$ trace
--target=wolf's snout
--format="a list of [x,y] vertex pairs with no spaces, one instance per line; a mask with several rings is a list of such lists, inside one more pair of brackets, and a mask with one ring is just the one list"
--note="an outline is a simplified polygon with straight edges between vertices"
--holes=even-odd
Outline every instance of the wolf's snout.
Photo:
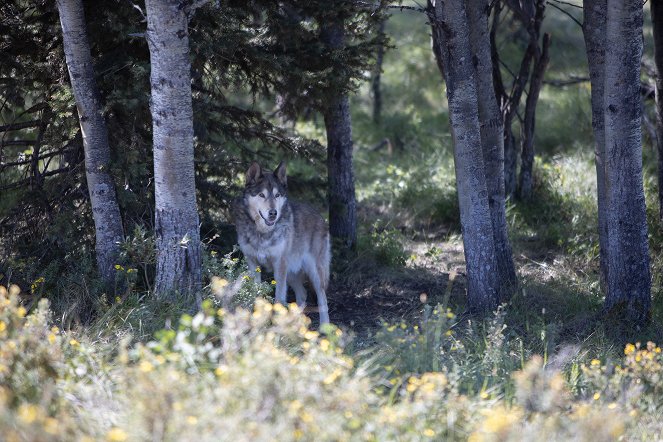
[[270,220],[272,220],[276,218],[277,214],[277,210],[275,209],[271,209],[270,211],[269,209],[268,216]]

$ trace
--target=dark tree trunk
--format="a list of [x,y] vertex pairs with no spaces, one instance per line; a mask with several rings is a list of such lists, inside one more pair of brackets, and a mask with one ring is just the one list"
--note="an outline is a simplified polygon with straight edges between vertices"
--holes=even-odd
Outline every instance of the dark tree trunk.
[[[324,118],[328,144],[327,151],[329,219],[330,233],[336,244],[341,246],[345,251],[354,250],[356,243],[356,229],[357,221],[354,176],[352,156],[353,152],[352,131],[349,101],[346,92],[340,92],[329,100],[329,105],[324,112]],[[344,23],[340,19],[335,22],[326,24],[321,31],[321,38],[330,51],[341,50],[344,46]]]
[[607,264],[605,310],[619,314],[620,318],[640,325],[647,320],[651,303],[650,294],[650,274],[645,203],[642,177],[642,150],[641,129],[642,111],[640,91],[640,68],[643,45],[642,31],[643,13],[641,4],[611,0],[606,2],[585,0],[585,32],[588,39],[595,37],[597,30],[604,29],[603,40],[599,37],[588,46],[588,58],[590,66],[598,61],[602,50],[605,55],[602,71],[604,86],[602,93],[603,133],[603,147],[599,147],[597,169],[603,169],[603,194],[599,193],[599,202],[604,199],[603,206],[606,228],[607,238],[604,243],[608,252],[602,264]]
[[151,107],[153,123],[155,189],[155,224],[157,244],[157,263],[155,287],[156,295],[165,299],[172,299],[179,292],[191,297],[198,292],[201,286],[201,248],[195,186],[193,132],[193,121],[187,15],[179,0],[146,0],[146,6],[148,23],[147,36],[150,51],[152,100]]
[[533,188],[534,139],[536,114],[536,107],[538,102],[539,94],[543,84],[544,75],[549,61],[549,54],[550,34],[544,34],[542,51],[540,55],[536,60],[530,80],[529,91],[526,101],[525,115],[523,125],[523,131],[521,157],[521,164],[519,188],[519,197],[526,200],[532,196]]
[[88,40],[82,0],[58,0],[57,4],[63,31],[63,45],[72,87],[77,106],[84,147],[86,176],[95,227],[95,245],[98,270],[107,287],[111,288],[115,279],[115,271],[114,266],[117,262],[120,244],[123,238],[123,228],[113,180],[110,174],[110,149],[99,91],[94,76],[93,62]]
[[606,31],[605,83],[604,98],[607,199],[608,245],[610,252],[606,306],[608,310],[622,306],[626,306],[626,318],[642,323],[646,320],[650,306],[650,277],[647,228],[642,166],[642,106],[640,92],[640,70],[643,47],[643,9],[641,3],[618,0],[608,0]]
[[607,243],[608,235],[606,206],[607,202],[606,195],[605,160],[605,130],[603,106],[604,99],[605,67],[605,41],[607,0],[584,0],[583,5],[584,19],[583,30],[588,60],[591,88],[592,123],[594,137],[594,144],[597,181],[598,225],[599,233],[600,273],[601,288],[607,292],[608,255],[609,251]]
[[[384,53],[384,44],[380,44],[377,51],[375,69],[371,84],[373,96],[373,119],[374,123],[379,124],[381,120],[382,105],[381,82],[381,78]],[[386,19],[380,21],[378,32],[381,38],[384,38],[385,32]]]
[[485,170],[489,204],[490,209],[498,268],[500,287],[500,300],[504,301],[508,299],[517,285],[517,280],[507,228],[505,202],[504,157],[504,130],[501,113],[497,101],[493,83],[490,40],[488,25],[488,17],[490,9],[487,0],[469,0],[467,8],[472,52],[475,56],[479,122],[481,131],[481,140]]
[[454,147],[454,159],[468,282],[468,306],[471,312],[480,314],[492,311],[499,304],[500,283],[498,276],[498,267],[485,172],[479,116],[476,75],[469,32],[469,25],[463,0],[436,1],[434,5],[431,0],[429,6],[434,45],[439,46],[433,48],[443,75],[446,80],[450,122]]
[[663,1],[659,0],[651,0],[650,3],[654,41],[654,54],[656,69],[656,91],[655,95],[656,107],[656,143],[658,158],[658,188],[659,210],[659,219],[663,222]]
[[[545,6],[545,0],[532,0],[525,2],[518,2],[511,0],[495,3],[490,35],[493,80],[495,87],[495,92],[502,111],[504,124],[505,178],[505,192],[508,197],[516,193],[518,181],[518,152],[512,126],[517,115],[521,99],[529,79],[532,61],[537,59],[537,55],[541,52],[538,46],[540,31],[544,16]],[[529,43],[521,61],[520,67],[511,87],[511,91],[507,93],[501,75],[499,55],[497,48],[496,37],[502,4],[506,4],[513,13],[515,18],[520,21],[529,34]]]

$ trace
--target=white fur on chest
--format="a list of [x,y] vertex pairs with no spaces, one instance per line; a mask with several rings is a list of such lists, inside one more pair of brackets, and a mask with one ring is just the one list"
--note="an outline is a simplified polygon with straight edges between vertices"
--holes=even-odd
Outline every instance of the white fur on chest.
[[249,259],[255,262],[269,271],[273,270],[275,262],[279,259],[286,253],[288,246],[286,238],[284,238],[279,241],[272,244],[266,247],[259,244],[254,244],[249,241],[244,241],[240,240],[240,247],[245,256]]

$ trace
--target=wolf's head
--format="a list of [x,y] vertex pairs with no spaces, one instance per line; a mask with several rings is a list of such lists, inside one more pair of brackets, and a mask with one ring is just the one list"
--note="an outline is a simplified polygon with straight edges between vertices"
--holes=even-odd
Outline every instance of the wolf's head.
[[273,172],[264,171],[257,162],[253,162],[246,173],[246,180],[244,194],[245,201],[250,215],[256,224],[257,228],[262,231],[270,231],[282,216],[282,211],[287,200],[287,187],[286,166],[283,160]]

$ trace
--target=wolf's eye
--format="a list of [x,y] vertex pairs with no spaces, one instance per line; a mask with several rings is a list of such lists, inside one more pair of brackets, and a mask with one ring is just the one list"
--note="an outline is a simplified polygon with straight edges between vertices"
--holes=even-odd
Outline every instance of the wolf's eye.
[[280,193],[276,193],[275,196],[275,198],[277,198],[281,197],[281,194]]
[[259,195],[261,198],[265,198],[265,197],[264,193],[260,193]]

